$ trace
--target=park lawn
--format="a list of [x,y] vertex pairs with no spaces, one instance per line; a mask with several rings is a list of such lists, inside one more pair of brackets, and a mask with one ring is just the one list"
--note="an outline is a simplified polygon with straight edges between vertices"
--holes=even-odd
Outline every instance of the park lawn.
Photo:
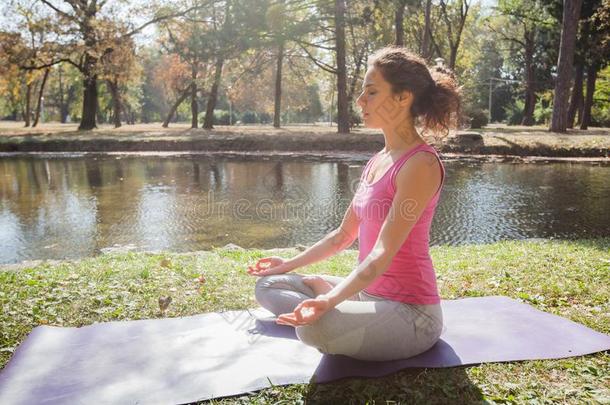
[[[96,322],[184,316],[213,311],[244,309],[258,306],[254,299],[253,290],[256,279],[245,272],[246,265],[271,252],[260,250],[217,249],[213,251],[184,254],[170,253],[126,253],[105,255],[72,262],[43,263],[15,270],[0,270],[0,368],[5,366],[15,348],[36,325],[81,326]],[[367,403],[371,404],[402,403],[582,403],[610,403],[610,354],[598,353],[593,355],[557,360],[515,362],[442,369],[407,369],[389,376],[374,379],[352,378],[326,384],[302,384],[272,387],[247,395],[205,402],[214,404],[237,403]],[[438,246],[431,248],[442,297],[448,299],[470,296],[503,295],[522,300],[542,310],[563,316],[604,333],[609,333],[610,238],[567,241],[550,240],[504,241],[486,245]],[[356,262],[356,251],[346,251],[326,261],[298,271],[302,273],[347,275]],[[174,299],[164,316],[159,312],[158,298],[169,294]],[[297,253],[295,249],[284,249],[271,254],[289,257]],[[198,279],[202,274],[206,280],[203,284]]]

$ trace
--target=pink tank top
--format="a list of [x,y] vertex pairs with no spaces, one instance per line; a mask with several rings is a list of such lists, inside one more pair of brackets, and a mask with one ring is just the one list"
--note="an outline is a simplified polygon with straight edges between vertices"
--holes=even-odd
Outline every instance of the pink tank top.
[[441,167],[441,184],[416,223],[404,243],[391,261],[389,268],[363,291],[370,294],[397,301],[415,304],[440,304],[435,272],[429,252],[429,233],[432,220],[439,198],[445,175],[445,169],[435,148],[426,144],[420,144],[398,159],[378,180],[371,184],[365,182],[372,163],[377,157],[378,153],[370,159],[364,169],[352,206],[359,220],[359,263],[369,255],[375,244],[382,225],[387,215],[396,191],[395,180],[401,167],[416,152],[423,151],[435,154]]

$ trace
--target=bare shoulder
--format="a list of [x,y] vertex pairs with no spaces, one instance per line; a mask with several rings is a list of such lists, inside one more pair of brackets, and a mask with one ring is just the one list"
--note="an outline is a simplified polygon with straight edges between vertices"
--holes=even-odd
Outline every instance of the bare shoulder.
[[[400,169],[396,178],[396,184],[398,188],[402,184],[413,183],[414,179],[418,180],[417,183],[431,183],[436,185],[440,184],[441,178],[441,169],[439,160],[436,155],[430,152],[423,151],[415,152]],[[428,181],[422,182],[425,178]]]

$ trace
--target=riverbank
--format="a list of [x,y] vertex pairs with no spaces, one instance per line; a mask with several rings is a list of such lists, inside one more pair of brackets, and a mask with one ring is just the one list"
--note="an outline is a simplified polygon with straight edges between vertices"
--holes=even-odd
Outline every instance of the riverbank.
[[[98,322],[184,316],[207,312],[251,308],[258,306],[254,299],[253,290],[256,279],[245,272],[246,267],[257,259],[271,254],[291,258],[298,249],[246,250],[233,247],[184,254],[116,252],[78,261],[39,262],[0,266],[0,368],[5,366],[16,346],[38,325],[81,326]],[[522,300],[542,310],[562,316],[604,333],[610,333],[610,293],[607,288],[610,283],[609,259],[610,238],[572,241],[546,240],[505,241],[486,245],[436,246],[431,248],[441,294],[444,299],[472,296],[502,295]],[[395,401],[437,403],[520,402],[605,403],[609,397],[610,353],[599,353],[567,359],[486,364],[450,369],[408,369],[386,377],[374,379],[352,378],[322,385],[303,384],[274,387],[239,397],[210,403],[327,402],[344,402],[347,397],[358,403]],[[357,252],[350,250],[299,271],[304,274],[328,274],[347,276],[357,261]],[[159,312],[158,297],[172,296],[172,302],[164,315]]]
[[[162,128],[159,123],[150,124],[126,125],[117,129],[105,125],[94,131],[78,131],[76,124],[43,124],[36,129],[26,128],[15,122],[0,122],[0,152],[149,152],[154,151],[177,152],[197,151],[218,152],[306,152],[313,153],[344,152],[375,152],[383,148],[383,136],[377,131],[357,127],[349,134],[336,134],[336,127],[322,126],[289,126],[279,129],[268,126],[218,126],[213,130],[191,129],[185,124],[173,124],[168,128]],[[550,133],[543,127],[509,127],[501,125],[492,125],[484,129],[453,132],[436,146],[441,153],[463,155],[577,158],[587,158],[608,159],[610,148],[610,128],[593,128],[587,131],[573,130],[561,135]]]

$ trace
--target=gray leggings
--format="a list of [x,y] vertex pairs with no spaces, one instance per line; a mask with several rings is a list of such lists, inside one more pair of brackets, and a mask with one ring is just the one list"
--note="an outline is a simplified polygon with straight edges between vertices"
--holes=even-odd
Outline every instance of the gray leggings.
[[[433,346],[440,337],[443,326],[442,310],[440,304],[428,305],[418,305],[399,302],[361,292],[338,305],[312,324],[296,327],[296,334],[303,343],[317,348],[320,352],[330,354],[340,354],[363,360],[382,361],[408,358],[424,352]],[[314,296],[314,292],[302,281],[303,275],[291,273],[261,277],[256,283],[255,294],[258,303],[276,315],[292,312],[299,303]],[[334,286],[341,282],[344,278],[325,275],[319,276]]]

